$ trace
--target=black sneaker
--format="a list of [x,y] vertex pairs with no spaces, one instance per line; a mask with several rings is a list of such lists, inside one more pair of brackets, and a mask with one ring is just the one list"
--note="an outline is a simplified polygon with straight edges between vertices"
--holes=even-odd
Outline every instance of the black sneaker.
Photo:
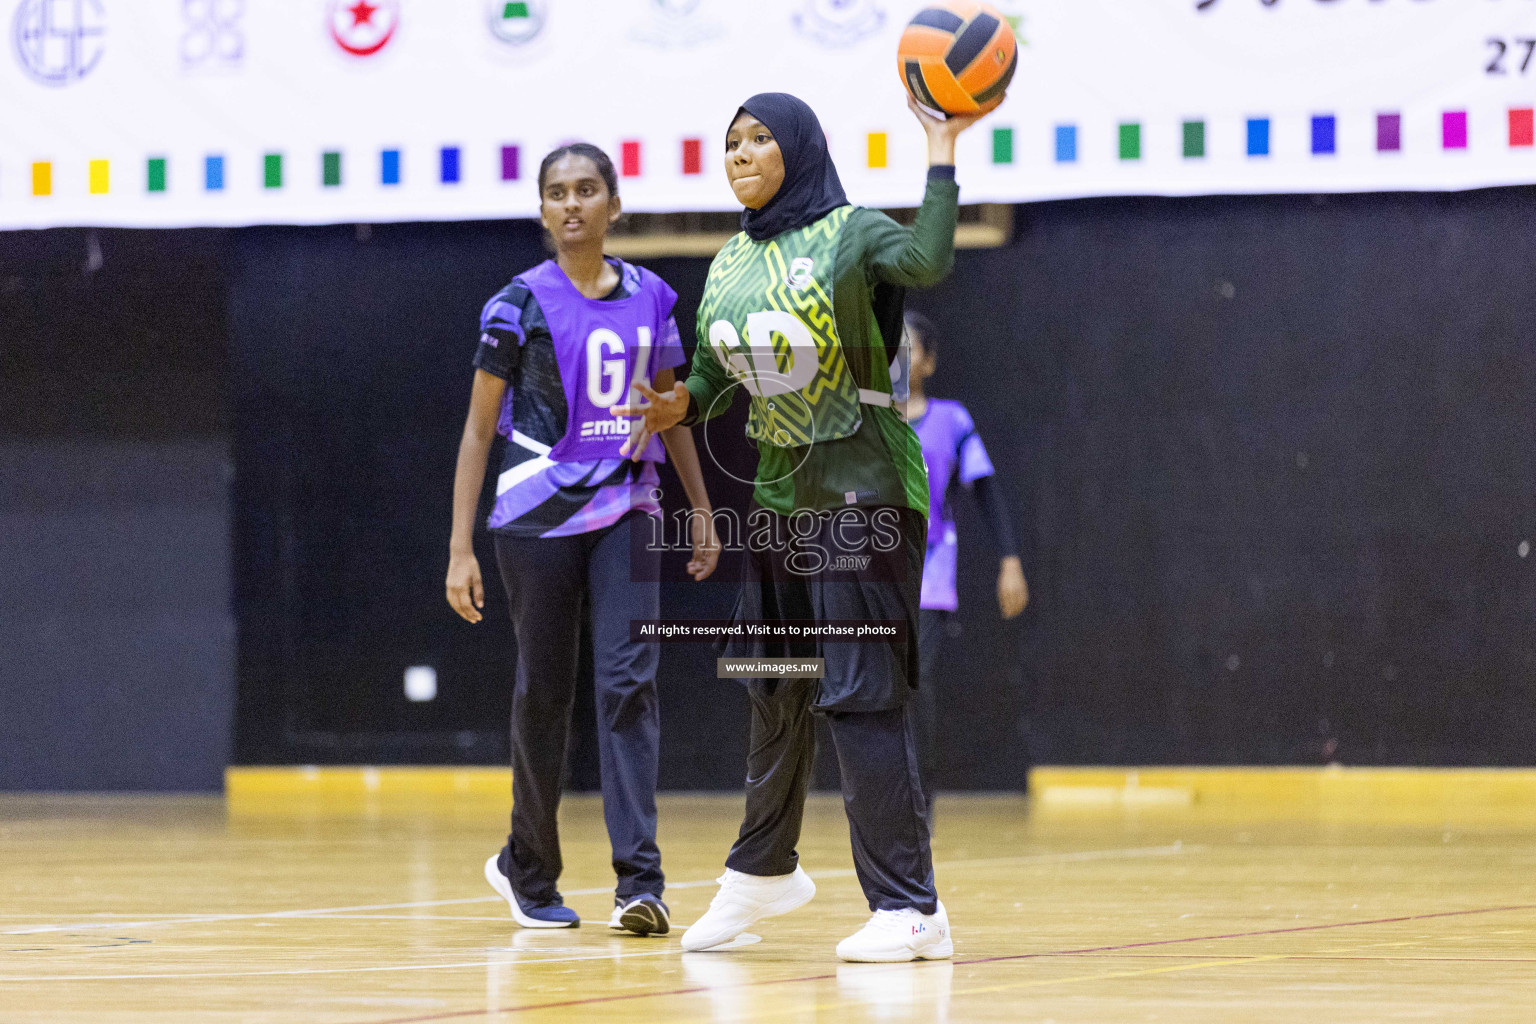
[[670,931],[669,909],[657,896],[645,893],[630,897],[616,897],[614,909],[609,924],[610,929],[617,931],[626,931],[639,935],[664,935]]

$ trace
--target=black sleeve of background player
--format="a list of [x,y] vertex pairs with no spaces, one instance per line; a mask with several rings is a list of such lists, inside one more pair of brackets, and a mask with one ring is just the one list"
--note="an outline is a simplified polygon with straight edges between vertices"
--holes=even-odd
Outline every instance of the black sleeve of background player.
[[976,478],[972,485],[973,492],[984,517],[991,528],[1000,557],[1018,557],[1019,551],[1010,510],[1002,487],[993,475]]

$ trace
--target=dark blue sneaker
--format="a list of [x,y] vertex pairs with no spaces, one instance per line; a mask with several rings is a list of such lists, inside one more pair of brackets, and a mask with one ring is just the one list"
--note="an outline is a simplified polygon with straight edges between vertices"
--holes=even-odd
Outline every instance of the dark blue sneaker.
[[524,928],[559,928],[578,927],[581,921],[576,913],[559,902],[537,905],[526,902],[512,890],[509,880],[501,871],[498,863],[499,855],[492,855],[485,864],[485,877],[492,888],[508,902],[513,919]]
[[664,935],[670,931],[669,910],[664,902],[654,895],[646,893],[628,897],[616,897],[614,909],[609,924],[610,930],[625,931],[640,935]]

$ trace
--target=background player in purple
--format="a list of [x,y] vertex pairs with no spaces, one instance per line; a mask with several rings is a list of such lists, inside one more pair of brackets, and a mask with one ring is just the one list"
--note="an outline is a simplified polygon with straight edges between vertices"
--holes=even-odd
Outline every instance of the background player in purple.
[[470,623],[482,619],[483,582],[470,540],[490,447],[497,431],[509,438],[489,525],[511,610],[518,651],[511,728],[513,806],[508,844],[485,864],[485,875],[523,927],[575,927],[580,919],[564,905],[556,885],[562,868],[556,820],[576,676],[584,603],[591,609],[601,782],[618,888],[610,928],[661,935],[670,929],[655,829],[660,717],[656,689],[657,644],[632,641],[629,622],[659,616],[659,551],[649,544],[651,516],[659,516],[657,464],[668,450],[697,515],[691,575],[701,580],[713,572],[719,553],[697,455],[688,429],[679,427],[647,441],[637,462],[620,454],[632,424],[609,413],[639,383],[670,390],[684,356],[672,312],[677,294],[654,274],[603,254],[607,231],[620,214],[616,174],[608,156],[593,145],[572,144],[549,153],[540,168],[541,217],[557,256],[515,277],[483,310],[471,403],[457,462],[447,596],[454,609]]
[[992,532],[1001,557],[997,586],[998,607],[1005,620],[1022,614],[1029,597],[1008,505],[994,477],[994,468],[968,411],[960,402],[927,397],[924,385],[936,370],[938,335],[930,320],[912,311],[905,315],[905,337],[908,359],[906,416],[921,442],[930,488],[929,517],[919,616],[920,684],[917,690],[917,736],[930,824],[933,814],[932,787],[938,768],[937,732],[939,675],[937,667],[944,637],[950,630],[958,604],[956,580],[958,546],[956,526],[947,499],[950,486],[957,481],[973,493]]

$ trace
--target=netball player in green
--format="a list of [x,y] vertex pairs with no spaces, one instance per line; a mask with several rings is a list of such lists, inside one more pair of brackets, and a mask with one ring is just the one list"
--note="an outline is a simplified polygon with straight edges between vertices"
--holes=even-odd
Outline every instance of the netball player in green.
[[644,416],[640,440],[676,424],[702,423],[724,412],[739,388],[750,400],[747,434],[760,451],[737,620],[901,621],[908,635],[893,643],[735,641],[727,655],[824,657],[823,679],[751,680],[752,713],[745,819],[709,911],[682,936],[685,950],[705,950],[728,944],[756,921],[803,906],[816,890],[795,854],[816,745],[813,712],[825,716],[835,742],[857,873],[873,915],[861,930],[838,945],[837,956],[858,962],[949,958],[953,950],[946,914],[934,887],[926,812],[909,699],[918,679],[916,641],[929,489],[919,440],[892,405],[889,365],[902,336],[902,288],[935,285],[952,267],[958,195],[954,174],[955,139],[975,118],[938,120],[913,107],[927,134],[930,166],[924,201],[912,228],[847,202],[815,113],[796,97],[771,92],[747,99],[728,130],[724,163],[732,189],[745,208],[742,230],[712,263],[698,315],[699,341],[687,380],[664,393],[641,389],[649,404],[614,408],[614,414]]

